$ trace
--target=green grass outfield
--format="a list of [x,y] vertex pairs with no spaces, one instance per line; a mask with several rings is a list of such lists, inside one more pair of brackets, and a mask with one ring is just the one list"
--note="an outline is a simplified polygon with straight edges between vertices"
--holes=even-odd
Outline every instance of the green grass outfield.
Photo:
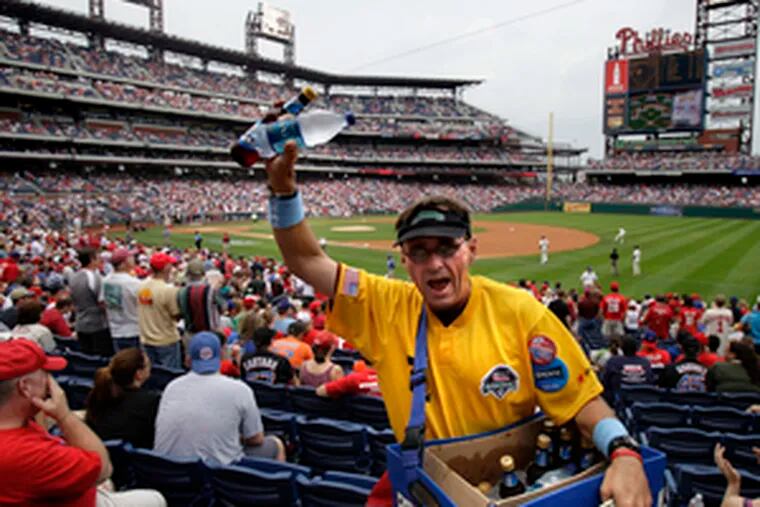
[[[473,220],[502,221],[570,227],[590,232],[600,236],[600,243],[584,249],[550,254],[550,262],[542,267],[538,262],[538,255],[476,260],[472,271],[505,282],[524,278],[562,282],[565,287],[578,287],[580,275],[587,265],[593,265],[604,285],[612,280],[608,258],[618,227],[624,227],[627,232],[624,245],[619,247],[621,276],[617,277],[625,294],[638,297],[659,292],[698,292],[705,298],[720,293],[737,296],[752,301],[760,292],[760,221],[723,219],[643,216],[628,215],[541,213],[532,212],[482,215],[475,216]],[[361,225],[367,222],[361,218],[348,219],[313,219],[309,221],[317,237],[327,237],[329,254],[337,260],[378,273],[385,273],[385,252],[329,245],[329,241],[356,241],[394,238],[391,223],[371,223],[377,229],[372,232],[336,232],[330,229],[337,225]],[[238,255],[259,255],[280,257],[273,240],[232,236],[231,253]],[[630,255],[635,243],[642,247],[642,275],[634,279],[631,275]],[[148,244],[162,244],[161,227],[137,234],[138,239]],[[178,247],[193,247],[193,235],[173,233],[171,242]],[[221,245],[221,235],[204,232],[204,246],[218,249]],[[250,223],[250,232],[271,233],[268,223],[261,222],[257,224]]]

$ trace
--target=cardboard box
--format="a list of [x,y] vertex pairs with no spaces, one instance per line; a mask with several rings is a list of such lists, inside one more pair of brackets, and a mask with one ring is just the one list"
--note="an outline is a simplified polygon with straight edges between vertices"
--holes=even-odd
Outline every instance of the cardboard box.
[[[570,478],[547,487],[502,500],[494,500],[485,496],[476,486],[484,479],[495,485],[502,475],[499,465],[499,458],[507,453],[514,457],[518,469],[524,469],[533,460],[535,441],[543,426],[543,416],[539,414],[500,430],[468,437],[429,442],[425,443],[424,470],[420,481],[433,498],[423,503],[434,503],[442,507],[456,506],[479,507],[511,507],[519,505],[529,505],[533,507],[549,505],[595,506],[599,504],[598,491],[602,481],[605,463],[600,463]],[[665,464],[664,454],[648,449],[643,449],[644,463],[654,498],[662,487]],[[389,446],[388,455],[388,467],[398,505],[406,505],[406,496],[400,487],[403,470],[400,460],[400,445]]]

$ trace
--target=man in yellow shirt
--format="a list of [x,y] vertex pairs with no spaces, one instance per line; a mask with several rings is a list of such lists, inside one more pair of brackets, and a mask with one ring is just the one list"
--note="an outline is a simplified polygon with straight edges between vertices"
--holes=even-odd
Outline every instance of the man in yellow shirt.
[[178,288],[168,283],[173,269],[177,262],[175,258],[163,252],[157,252],[152,255],[149,262],[153,273],[152,277],[139,286],[137,294],[138,310],[138,320],[141,344],[152,363],[173,368],[182,368],[180,337],[177,327],[177,321],[181,314],[177,298]]
[[393,430],[398,440],[403,440],[412,405],[411,374],[417,330],[423,308],[427,317],[428,366],[424,376],[429,396],[425,405],[425,438],[447,438],[497,429],[533,414],[537,405],[559,425],[574,419],[583,434],[593,439],[599,451],[611,460],[601,488],[602,499],[613,498],[618,506],[650,507],[652,500],[637,445],[600,396],[602,388],[575,339],[551,312],[526,293],[468,273],[477,251],[477,239],[472,237],[468,211],[455,200],[440,197],[423,199],[403,211],[396,224],[397,244],[401,250],[401,259],[413,283],[384,278],[336,263],[321,248],[304,219],[303,203],[295,183],[296,144],[287,143],[284,154],[267,162],[269,184],[273,194],[270,200],[270,221],[285,263],[298,276],[333,300],[326,327],[346,338],[375,366]]

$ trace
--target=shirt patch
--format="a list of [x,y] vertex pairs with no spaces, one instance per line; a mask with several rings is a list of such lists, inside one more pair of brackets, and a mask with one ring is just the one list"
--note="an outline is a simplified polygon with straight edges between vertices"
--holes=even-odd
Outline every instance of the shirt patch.
[[152,293],[150,289],[146,287],[139,291],[138,296],[138,300],[140,304],[145,305],[152,305],[153,301]]
[[565,364],[562,360],[555,358],[550,363],[543,365],[533,365],[534,380],[536,388],[544,392],[553,393],[559,391],[564,388],[567,384],[569,376],[568,370]]
[[348,268],[345,273],[341,290],[342,294],[347,296],[354,297],[358,296],[359,282],[359,273],[356,269]]
[[519,387],[519,376],[511,366],[503,365],[497,365],[490,369],[481,381],[480,391],[483,396],[492,395],[498,399],[502,399],[507,393],[517,391]]
[[556,344],[548,337],[539,335],[530,339],[529,344],[529,349],[531,360],[534,365],[544,366],[549,364],[556,358],[557,350]]

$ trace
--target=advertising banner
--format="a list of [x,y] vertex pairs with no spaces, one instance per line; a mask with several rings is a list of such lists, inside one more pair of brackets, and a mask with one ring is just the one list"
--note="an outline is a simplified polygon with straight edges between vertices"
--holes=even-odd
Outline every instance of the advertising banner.
[[717,43],[712,46],[712,54],[714,58],[729,58],[733,57],[751,55],[755,54],[756,46],[756,41],[753,37],[739,40],[721,43]]
[[717,99],[724,98],[749,97],[752,96],[753,90],[753,84],[742,84],[740,85],[718,88],[714,88],[711,93],[712,97]]
[[605,93],[608,95],[623,94],[628,92],[628,60],[611,60],[606,62],[605,69]]
[[626,118],[626,112],[627,98],[624,96],[620,97],[606,97],[605,102],[605,121],[604,126],[606,132],[612,132],[621,130],[625,128]]
[[742,117],[752,113],[752,109],[750,104],[738,104],[740,105],[722,106],[716,109],[711,107],[710,114],[713,118],[723,118]]
[[650,207],[650,214],[654,215],[663,216],[682,216],[682,208],[675,206],[662,205],[660,206],[656,206]]
[[262,32],[273,37],[285,40],[290,40],[293,31],[293,27],[289,12],[283,9],[274,7],[265,3],[261,3],[262,23]]
[[568,213],[591,213],[591,204],[582,202],[563,202],[563,212]]
[[751,75],[755,66],[755,62],[751,60],[742,62],[730,64],[717,65],[713,67],[712,74],[713,77],[718,78],[742,77]]

